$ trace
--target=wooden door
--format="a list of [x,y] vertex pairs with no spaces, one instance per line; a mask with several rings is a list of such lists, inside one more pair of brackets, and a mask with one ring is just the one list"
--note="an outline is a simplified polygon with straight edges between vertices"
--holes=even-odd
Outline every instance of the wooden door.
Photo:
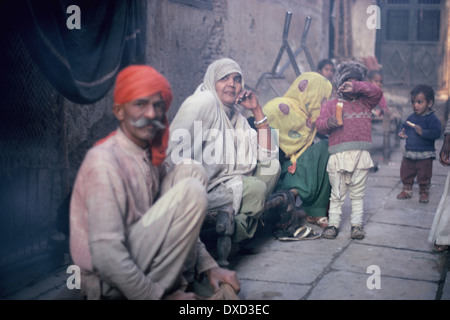
[[381,14],[381,27],[378,31],[377,47],[378,57],[382,64],[384,75],[384,81],[386,85],[396,85],[410,87],[421,83],[425,83],[435,87],[439,85],[439,76],[438,69],[442,64],[443,57],[442,50],[442,26],[445,1],[441,0],[380,0]]

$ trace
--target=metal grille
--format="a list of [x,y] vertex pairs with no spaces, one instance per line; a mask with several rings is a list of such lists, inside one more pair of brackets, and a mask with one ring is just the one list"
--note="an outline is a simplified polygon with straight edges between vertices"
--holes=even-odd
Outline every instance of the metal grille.
[[419,0],[419,4],[435,5],[439,5],[441,4],[441,0]]
[[408,0],[388,0],[387,2],[388,4],[397,5],[409,5],[410,3],[410,1]]
[[[59,106],[59,95],[43,76],[39,69],[34,65],[18,33],[2,24],[0,28],[9,32],[3,32],[1,39],[0,62],[0,137],[0,286],[0,296],[19,283],[9,277],[9,272],[27,261],[35,260],[38,256],[49,252],[48,238],[55,226],[57,211],[63,195],[61,191],[64,173],[62,137],[62,110]],[[22,279],[27,277],[22,274]]]
[[387,40],[392,41],[398,40],[399,41],[409,41],[409,10],[389,10],[387,13]]
[[417,17],[418,22],[417,31],[417,41],[439,41],[440,29],[440,10],[422,10],[417,12],[418,18]]

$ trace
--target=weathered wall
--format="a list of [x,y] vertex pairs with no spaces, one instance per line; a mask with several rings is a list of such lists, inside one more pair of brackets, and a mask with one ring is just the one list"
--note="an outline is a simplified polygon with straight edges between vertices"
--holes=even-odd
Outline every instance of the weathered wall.
[[[328,48],[328,29],[329,1],[289,0],[213,0],[213,10],[201,9],[165,0],[147,2],[147,62],[167,77],[172,86],[174,97],[173,103],[168,116],[171,121],[181,104],[195,89],[202,82],[207,66],[219,57],[229,57],[235,59],[242,67],[247,84],[254,87],[260,75],[271,70],[281,46],[285,16],[287,11],[293,12],[288,41],[294,52],[300,45],[306,17],[311,15],[312,21],[308,36],[307,45],[316,65],[323,58],[327,58]],[[116,127],[117,123],[111,112],[112,102],[112,90],[104,99],[92,105],[78,105],[65,100],[67,132],[69,175],[69,185],[73,184],[78,168],[86,152],[94,142],[106,135]],[[296,57],[301,72],[310,71],[305,55],[302,53]],[[290,66],[285,73],[287,85],[296,78],[293,70]],[[280,67],[288,60],[286,51],[280,63]]]
[[118,123],[112,112],[113,100],[112,91],[103,99],[94,104],[86,105],[79,105],[67,100],[64,101],[65,123],[67,151],[66,160],[66,164],[68,168],[67,184],[69,189],[73,185],[77,171],[87,151],[95,142],[104,137],[110,132],[116,129]]
[[375,56],[376,32],[378,31],[375,29],[369,29],[367,26],[367,21],[370,16],[367,12],[367,8],[377,2],[376,1],[370,0],[353,0],[351,8],[352,22],[352,45],[353,43],[352,50],[354,58],[359,58],[371,56]]
[[[149,2],[148,13],[148,63],[154,66],[167,76],[173,87],[174,101],[168,118],[172,118],[183,100],[190,95],[201,82],[208,65],[216,59],[224,56],[235,59],[242,67],[247,84],[254,87],[260,75],[271,70],[282,43],[282,37],[286,11],[293,12],[289,35],[289,42],[294,52],[299,47],[307,15],[313,17],[307,43],[316,65],[321,58],[327,58],[328,46],[328,21],[329,1],[258,0],[213,0],[213,11],[191,7],[166,0]],[[302,72],[311,71],[303,53],[296,57]],[[291,68],[287,68],[285,75],[289,82],[296,78]],[[284,53],[280,66],[287,60],[287,53]]]
[[[269,71],[273,65],[282,43],[282,38],[285,16],[287,11],[292,12],[292,18],[289,33],[288,42],[294,52],[299,48],[307,16],[311,16],[312,20],[307,39],[307,46],[312,56],[315,68],[320,59],[328,57],[328,23],[329,1],[272,1],[251,0],[247,1],[229,1],[228,16],[226,22],[225,37],[226,41],[225,46],[228,53],[242,64],[247,80],[254,87],[261,73]],[[312,71],[303,52],[296,59],[301,72]],[[292,68],[288,68],[286,74],[287,81],[291,82],[296,78]],[[280,67],[284,64],[288,57],[285,51]]]

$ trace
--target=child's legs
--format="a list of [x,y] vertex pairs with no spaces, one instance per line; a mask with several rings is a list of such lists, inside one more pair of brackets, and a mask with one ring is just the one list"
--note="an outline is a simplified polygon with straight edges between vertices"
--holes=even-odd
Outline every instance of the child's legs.
[[329,226],[333,226],[338,228],[340,223],[341,218],[340,217],[342,213],[342,208],[346,195],[347,190],[346,177],[349,173],[333,172],[328,172],[331,186],[331,191],[329,211],[328,210],[329,218]]
[[431,184],[432,171],[433,163],[432,164],[433,159],[432,158],[428,158],[428,159],[419,160],[416,162],[417,174],[417,181],[419,185],[421,191],[423,191],[428,192],[430,184]]
[[401,164],[400,171],[400,177],[403,184],[404,189],[412,190],[412,184],[413,186],[414,179],[417,173],[416,165],[416,161],[403,157]]
[[362,225],[363,219],[363,206],[366,182],[368,177],[368,169],[358,170],[358,169],[353,173],[351,183],[349,187],[349,194],[351,201],[352,210],[351,217],[351,225],[353,226],[358,225]]

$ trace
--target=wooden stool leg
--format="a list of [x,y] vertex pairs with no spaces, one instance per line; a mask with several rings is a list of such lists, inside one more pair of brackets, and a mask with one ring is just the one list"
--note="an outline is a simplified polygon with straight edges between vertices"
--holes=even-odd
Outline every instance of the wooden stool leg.
[[234,231],[234,209],[230,206],[219,209],[217,214],[216,227],[216,232],[218,233],[219,237],[217,241],[217,250],[218,260],[217,262],[220,266],[225,268],[229,266],[228,258],[231,251],[232,242],[231,237]]
[[228,258],[231,251],[231,237],[227,235],[223,235],[219,237],[217,241],[217,252],[218,258],[217,262],[221,268],[226,268],[230,265],[229,264]]

